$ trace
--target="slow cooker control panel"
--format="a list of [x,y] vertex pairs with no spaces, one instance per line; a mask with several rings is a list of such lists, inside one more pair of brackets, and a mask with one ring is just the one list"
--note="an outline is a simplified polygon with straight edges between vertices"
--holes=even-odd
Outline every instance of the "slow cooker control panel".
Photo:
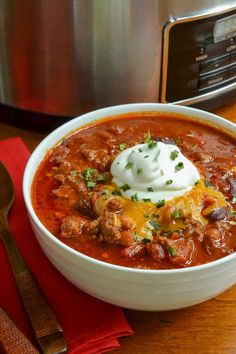
[[[177,20],[171,23],[168,31],[168,25],[164,36],[169,40],[164,41],[164,64],[163,66],[165,83],[164,94],[162,93],[162,101],[171,102],[176,102],[200,96],[235,83],[236,85],[236,10],[230,12],[214,16],[191,20],[192,19]],[[169,47],[165,48],[166,41]]]

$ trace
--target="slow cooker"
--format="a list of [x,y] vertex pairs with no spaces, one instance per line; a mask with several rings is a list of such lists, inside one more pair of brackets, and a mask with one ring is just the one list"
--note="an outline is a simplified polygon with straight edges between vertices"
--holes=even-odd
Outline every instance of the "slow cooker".
[[224,102],[223,96],[236,98],[236,1],[224,0],[62,0],[41,0],[37,1],[27,0],[1,0],[0,5],[0,103],[17,108],[60,116],[75,116],[86,111],[105,106],[133,102],[163,102],[190,105],[205,103],[209,108],[215,101]]

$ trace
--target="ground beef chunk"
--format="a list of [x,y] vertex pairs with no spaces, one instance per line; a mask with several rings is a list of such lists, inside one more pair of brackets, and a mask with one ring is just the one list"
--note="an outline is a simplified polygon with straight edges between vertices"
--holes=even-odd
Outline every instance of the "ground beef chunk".
[[201,151],[196,151],[194,155],[195,159],[198,161],[200,161],[204,163],[209,163],[209,162],[213,161],[213,157],[210,155]]
[[116,197],[113,197],[107,201],[105,208],[110,211],[115,212],[121,212],[123,208],[122,203],[120,199]]
[[181,267],[186,267],[190,265],[191,264],[194,253],[194,244],[191,238],[187,239],[183,238],[175,239],[175,240],[164,238],[163,237],[161,241],[160,242],[163,247],[166,251],[168,258],[173,265]]
[[118,197],[114,197],[109,200],[106,205],[103,211],[100,224],[102,239],[111,243],[115,243],[121,239],[121,232],[126,231],[131,231],[134,229],[134,225],[131,220],[124,216],[120,214],[123,210],[121,201]]
[[[107,201],[106,200],[104,207],[99,208],[99,214],[98,212],[98,208],[93,207],[97,214],[97,215],[101,215],[97,219],[86,224],[85,228],[89,233],[99,235],[99,239],[111,243],[115,243],[119,242],[122,243],[127,241],[127,237],[121,238],[121,233],[125,231],[131,231],[134,229],[134,225],[131,220],[121,214],[123,210],[121,201],[119,197],[113,197]],[[131,239],[129,237],[129,245]],[[100,232],[99,234],[98,229]],[[96,207],[96,201],[95,204]]]
[[214,226],[209,226],[205,231],[204,235],[203,244],[208,254],[212,254],[217,255],[219,256],[224,254],[227,248],[224,236],[224,233],[215,226],[213,225]]
[[66,177],[67,177],[71,170],[71,165],[68,161],[64,160],[66,161],[62,161],[58,167],[54,175],[54,179],[62,183],[64,183],[66,181]]
[[94,212],[92,208],[91,198],[86,194],[84,192],[84,196],[82,193],[77,199],[77,200],[74,205],[75,209],[82,213],[83,214],[87,216],[94,216]]
[[109,129],[112,133],[116,135],[120,135],[124,132],[125,128],[121,126],[117,126],[113,127],[109,127],[111,128]]
[[191,217],[187,217],[184,222],[186,225],[186,227],[184,231],[184,236],[187,238],[191,237],[195,237],[199,240],[198,241],[202,242],[204,234],[204,227],[200,222],[196,220]]
[[59,182],[63,184],[65,182],[66,178],[66,176],[58,171],[58,172],[54,174],[54,179]]
[[63,174],[63,178],[61,186],[53,191],[54,196],[59,198],[68,199],[70,205],[73,205],[75,209],[79,211],[83,214],[89,216],[94,216],[94,214],[91,201],[91,197],[83,179],[78,178],[77,174],[75,175],[69,173],[67,176]]
[[77,193],[77,199],[75,203],[75,209],[79,211],[83,214],[89,216],[94,216],[94,210],[93,212],[91,197],[87,188],[84,180],[79,178],[78,177],[77,175],[73,175],[69,174],[66,179],[66,183],[68,183],[72,189],[73,188]]
[[107,211],[109,210],[104,210],[103,215],[102,213],[100,225],[101,232],[100,239],[110,243],[116,243],[120,240],[121,236],[121,223],[118,216],[113,212]]
[[162,246],[158,243],[151,242],[151,243],[146,244],[146,247],[148,255],[154,260],[156,261],[160,261],[164,259],[165,257],[165,252]]
[[52,191],[52,195],[58,197],[58,198],[69,199],[73,199],[75,191],[68,185],[64,184],[62,184],[59,188],[55,189]]
[[84,230],[89,233],[95,235],[99,235],[101,231],[100,227],[100,223],[101,219],[100,217],[96,219],[86,223],[84,227]]
[[112,130],[110,127],[109,131],[107,130],[101,130],[97,132],[97,136],[101,138],[103,139],[101,140],[105,140],[105,141],[113,138]]
[[88,191],[85,180],[81,178],[77,178],[79,177],[76,175],[69,174],[66,178],[66,183],[68,183],[73,189],[79,193],[88,193]]
[[80,233],[84,223],[84,221],[81,217],[77,216],[69,216],[64,219],[62,224],[61,227],[61,231],[60,236],[63,238],[73,238],[79,236]]
[[69,210],[75,206],[77,202],[78,198],[78,196],[77,192],[73,190],[70,186],[62,184],[59,188],[53,190],[51,195],[55,197],[55,205],[59,206],[65,210]]
[[145,254],[146,249],[144,244],[139,243],[135,243],[129,247],[124,248],[121,252],[124,256],[131,258],[136,256],[140,256],[144,254]]
[[105,149],[99,149],[95,150],[93,149],[87,148],[85,144],[84,143],[81,147],[81,150],[83,154],[89,162],[92,162],[95,166],[95,167],[101,171],[108,171],[112,161],[110,153]]
[[53,150],[53,151],[50,157],[50,162],[54,163],[59,164],[67,157],[70,152],[70,149],[68,147],[61,145],[57,147]]

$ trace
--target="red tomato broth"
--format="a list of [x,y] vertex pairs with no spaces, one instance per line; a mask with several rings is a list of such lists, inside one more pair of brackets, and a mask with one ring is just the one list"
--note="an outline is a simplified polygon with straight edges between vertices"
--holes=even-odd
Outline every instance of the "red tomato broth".
[[[138,113],[99,121],[82,128],[65,137],[59,146],[66,146],[70,151],[65,160],[81,171],[89,167],[97,168],[96,164],[88,160],[81,150],[81,146],[86,145],[86,149],[98,150],[106,148],[109,156],[116,154],[120,144],[128,144],[132,141],[142,141],[147,131],[151,132],[152,137],[175,139],[183,154],[193,162],[205,178],[209,178],[214,189],[220,190],[226,199],[232,214],[232,210],[236,210],[230,191],[230,186],[221,177],[236,166],[236,146],[234,138],[214,127],[173,114]],[[161,260],[155,260],[145,253],[138,254],[133,257],[128,257],[123,254],[124,246],[119,244],[102,241],[88,233],[82,228],[76,237],[64,238],[60,236],[60,227],[64,219],[69,215],[80,217],[83,224],[95,218],[85,214],[75,209],[73,201],[80,197],[75,192],[70,199],[53,197],[51,192],[61,186],[61,181],[55,180],[54,169],[57,169],[58,164],[50,160],[57,148],[56,146],[47,154],[36,172],[32,186],[32,200],[35,211],[40,220],[50,232],[70,247],[91,257],[110,263],[128,267],[154,269],[169,269],[203,264],[225,256],[235,251],[236,247],[236,227],[234,223],[234,215],[230,216],[231,224],[227,224],[225,232],[225,225],[228,219],[214,222],[220,230],[224,228],[224,252],[218,249],[210,252],[197,237],[193,237],[194,251],[190,262],[183,264],[176,264],[170,261],[170,254]],[[233,178],[236,178],[236,170]],[[204,160],[204,153],[207,156]]]

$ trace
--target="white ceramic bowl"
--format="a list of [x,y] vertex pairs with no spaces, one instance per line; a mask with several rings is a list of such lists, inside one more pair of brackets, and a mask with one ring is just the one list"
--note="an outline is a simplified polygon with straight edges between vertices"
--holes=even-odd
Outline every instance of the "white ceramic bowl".
[[110,303],[127,308],[142,310],[169,310],[182,308],[202,302],[215,296],[235,284],[236,280],[236,253],[230,255],[216,261],[206,264],[189,268],[169,270],[146,270],[127,268],[105,263],[89,257],[74,250],[57,239],[42,225],[35,213],[31,201],[31,186],[35,171],[48,150],[63,137],[72,131],[87,123],[109,116],[131,112],[156,111],[173,112],[196,117],[203,121],[209,121],[216,124],[236,135],[236,125],[215,115],[206,112],[191,108],[165,104],[145,103],[143,104],[132,104],[110,107],[85,114],[70,121],[58,128],[42,141],[32,154],[25,170],[23,185],[23,191],[26,205],[32,226],[39,243],[47,257],[64,276],[75,285],[86,292],[98,298]]

